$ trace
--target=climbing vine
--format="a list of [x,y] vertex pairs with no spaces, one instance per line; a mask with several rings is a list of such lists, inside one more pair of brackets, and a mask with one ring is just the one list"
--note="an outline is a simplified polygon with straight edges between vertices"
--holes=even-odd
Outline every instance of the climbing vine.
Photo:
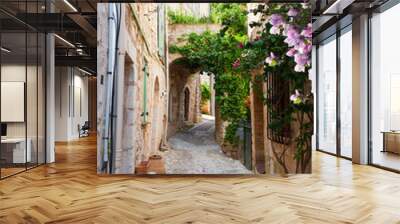
[[186,44],[182,45],[176,45],[170,46],[170,53],[178,53],[187,58],[190,65],[194,67],[199,67],[204,71],[215,74],[215,86],[216,102],[219,106],[221,118],[229,123],[225,131],[225,141],[235,145],[238,141],[236,133],[240,120],[247,118],[248,109],[246,105],[246,100],[249,94],[249,77],[242,74],[238,68],[241,64],[237,60],[243,52],[243,47],[247,40],[247,12],[246,4],[212,3],[212,16],[223,26],[218,34],[208,31],[201,34],[191,33],[180,38]]
[[182,11],[173,11],[175,10],[168,9],[168,12],[167,12],[169,24],[200,24],[213,23],[215,22],[212,17],[203,17],[199,18],[194,16],[190,14],[187,14]]
[[201,103],[202,105],[206,103],[211,99],[211,93],[209,84],[205,83],[204,83],[202,84],[201,85]]
[[[307,4],[281,4],[283,5],[271,4],[269,5],[261,4],[250,12],[259,15],[261,20],[249,23],[250,27],[253,27],[258,30],[256,38],[248,43],[245,47],[246,54],[236,60],[242,62],[239,69],[248,70],[254,69],[262,63],[264,66],[264,80],[268,82],[272,77],[284,84],[288,89],[286,104],[282,108],[281,104],[286,100],[282,101],[281,96],[285,96],[285,88],[277,89],[275,85],[268,86],[265,102],[267,106],[269,116],[268,125],[269,136],[271,140],[271,146],[275,159],[282,167],[285,172],[289,172],[286,162],[286,155],[291,145],[294,145],[296,149],[294,156],[296,163],[296,172],[305,172],[309,165],[311,160],[311,138],[313,131],[313,106],[311,90],[308,80],[308,72],[310,68],[312,42],[311,19],[310,11]],[[289,134],[285,133],[289,127],[294,127]],[[286,139],[283,141],[278,141],[275,139]],[[277,136],[282,138],[274,138]]]
[[[285,173],[289,172],[286,162],[287,154],[291,146],[295,147],[296,172],[307,172],[311,159],[311,138],[313,131],[313,103],[311,91],[308,80],[308,72],[310,68],[312,42],[311,19],[310,11],[307,4],[260,4],[249,12],[259,16],[259,20],[251,22],[249,26],[257,31],[255,39],[247,40],[247,13],[245,4],[231,4],[215,3],[212,8],[220,17],[216,19],[223,25],[219,33],[205,32],[201,34],[190,34],[183,37],[185,44],[181,46],[172,46],[170,50],[180,54],[187,58],[192,66],[197,66],[204,70],[215,74],[215,82],[216,100],[220,108],[221,117],[229,123],[225,135],[225,140],[231,143],[236,143],[235,134],[240,120],[247,117],[248,109],[245,104],[249,94],[249,86],[251,82],[250,72],[259,67],[264,66],[263,80],[268,83],[272,78],[284,88],[278,88],[273,85],[267,85],[266,97],[263,96],[268,112],[268,136],[271,141],[271,148],[275,159],[281,166]],[[261,90],[254,89],[255,93],[263,94]]]

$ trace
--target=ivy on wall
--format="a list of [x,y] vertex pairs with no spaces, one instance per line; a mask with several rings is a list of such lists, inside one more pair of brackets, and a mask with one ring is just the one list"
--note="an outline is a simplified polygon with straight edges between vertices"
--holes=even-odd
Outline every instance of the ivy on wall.
[[174,11],[170,9],[169,8],[167,13],[168,17],[168,20],[170,24],[198,24],[215,23],[214,19],[211,17],[203,17],[199,18],[189,14],[185,13],[182,11]]
[[[280,138],[271,137],[271,145],[275,160],[280,164],[285,173],[289,172],[286,159],[289,148],[293,145],[295,146],[294,158],[296,161],[296,173],[305,173],[311,161],[311,137],[313,133],[313,101],[310,87],[308,84],[308,73],[311,66],[312,33],[311,26],[311,11],[308,4],[273,4],[267,5],[261,4],[250,12],[260,16],[260,21],[252,22],[249,26],[258,29],[257,37],[245,46],[246,55],[238,59],[241,63],[240,69],[250,70],[264,63],[264,80],[270,80],[273,76],[277,76],[281,82],[285,83],[288,93],[284,94],[280,93],[277,94],[280,90],[273,86],[268,86],[267,93],[265,100],[269,116],[268,125],[268,130],[272,135],[287,138],[285,141],[275,141]],[[276,98],[283,95],[289,98],[285,102]],[[289,126],[294,126],[288,136],[285,132]],[[286,102],[284,107],[278,104]]]
[[[213,3],[213,16],[222,26],[220,33],[205,32],[201,34],[194,33],[181,37],[185,44],[181,46],[171,46],[170,51],[174,53],[179,53],[188,59],[190,66],[199,67],[205,71],[215,74],[215,82],[216,102],[219,106],[222,119],[229,122],[225,135],[225,140],[233,145],[237,143],[236,132],[240,120],[246,118],[248,114],[246,103],[251,82],[250,72],[260,66],[264,67],[263,81],[267,81],[273,75],[279,76],[279,82],[284,82],[288,93],[282,95],[291,98],[283,101],[274,99],[272,92],[278,90],[272,86],[268,87],[264,100],[269,114],[268,131],[273,135],[288,138],[284,141],[276,141],[277,137],[271,138],[273,156],[285,172],[289,172],[286,162],[288,150],[294,145],[296,150],[293,158],[296,162],[296,172],[305,173],[311,161],[311,138],[313,131],[313,103],[311,89],[308,85],[308,72],[311,66],[310,60],[311,44],[311,14],[307,4],[261,4],[250,12],[260,16],[260,20],[248,25],[259,29],[254,40],[249,41],[247,35],[247,11],[245,4],[235,4]],[[292,125],[289,135],[283,133]],[[263,94],[261,90],[254,89],[255,93]],[[284,106],[279,104],[286,102]]]
[[190,66],[199,67],[204,71],[215,74],[215,86],[216,102],[219,106],[222,119],[229,123],[225,131],[225,141],[235,145],[238,141],[236,131],[240,120],[247,118],[248,110],[246,105],[246,101],[249,95],[249,75],[241,73],[237,60],[243,53],[243,47],[247,40],[247,8],[245,4],[212,3],[212,18],[223,26],[218,34],[208,31],[201,34],[192,33],[181,37],[180,39],[185,45],[174,45],[170,46],[170,53],[178,53],[188,59]]
[[202,105],[208,102],[211,98],[211,92],[209,84],[205,83],[204,83],[202,84],[201,85],[201,103]]

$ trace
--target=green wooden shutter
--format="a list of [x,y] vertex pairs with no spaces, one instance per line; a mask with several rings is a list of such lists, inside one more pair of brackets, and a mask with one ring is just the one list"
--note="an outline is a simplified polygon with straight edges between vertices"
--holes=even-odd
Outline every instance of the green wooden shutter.
[[147,81],[149,73],[148,72],[148,63],[146,59],[144,59],[144,65],[143,72],[144,76],[143,81],[144,79],[143,88],[143,114],[142,112],[143,118],[143,123],[146,123],[147,121],[148,112],[147,105]]

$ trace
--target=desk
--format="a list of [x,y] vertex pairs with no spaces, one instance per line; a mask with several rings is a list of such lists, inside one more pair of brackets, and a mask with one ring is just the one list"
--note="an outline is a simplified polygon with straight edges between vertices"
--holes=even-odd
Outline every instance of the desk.
[[[2,159],[5,159],[7,164],[8,163],[18,164],[22,163],[31,162],[31,147],[32,143],[30,138],[28,138],[25,142],[25,138],[7,138],[5,139],[1,139],[1,147],[2,152],[1,153]],[[25,146],[26,142],[28,143],[26,149],[26,153],[25,150]]]
[[383,148],[382,152],[390,152],[398,154],[400,154],[400,132],[398,131],[388,131],[384,132],[380,132],[383,134]]

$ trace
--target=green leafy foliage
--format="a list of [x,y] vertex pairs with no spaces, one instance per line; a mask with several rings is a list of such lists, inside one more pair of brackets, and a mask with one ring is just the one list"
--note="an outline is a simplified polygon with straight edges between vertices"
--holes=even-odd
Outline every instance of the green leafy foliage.
[[244,41],[239,39],[245,36],[247,37],[247,8],[246,4],[230,4],[212,3],[211,6],[212,8],[211,13],[211,17],[218,23],[222,24],[224,28],[220,31],[237,37],[239,41]]
[[208,31],[201,34],[192,33],[181,37],[181,41],[185,43],[184,45],[176,45],[170,46],[170,53],[179,53],[187,59],[191,67],[199,67],[204,71],[215,74],[215,83],[216,103],[220,106],[221,118],[229,123],[225,133],[225,140],[233,145],[238,142],[236,134],[238,123],[241,119],[246,119],[248,111],[246,104],[246,100],[249,94],[249,80],[248,73],[244,73],[239,69],[233,66],[236,60],[241,57],[243,50],[242,46],[247,40],[247,25],[246,21],[247,17],[246,4],[212,3],[212,16],[218,23],[222,24],[222,28],[219,33],[215,33]]
[[202,84],[201,85],[201,104],[204,104],[211,99],[211,93],[209,84],[204,83]]
[[216,101],[220,107],[220,112],[222,119],[229,122],[229,123],[225,131],[225,140],[230,143],[234,145],[238,143],[238,139],[236,135],[236,131],[238,127],[240,121],[247,118],[248,110],[246,103],[247,98],[249,95],[249,79],[239,75],[231,74],[221,74],[216,77]]
[[[290,126],[294,121],[299,129],[298,134],[292,138],[296,146],[296,150],[294,158],[297,162],[297,166],[296,171],[300,170],[304,171],[310,161],[311,155],[311,138],[313,131],[313,105],[312,100],[308,100],[311,96],[310,89],[307,85],[308,77],[308,67],[305,72],[294,72],[295,63],[292,57],[287,57],[288,45],[284,42],[285,37],[281,35],[276,35],[269,32],[272,24],[256,22],[249,25],[252,27],[260,27],[262,28],[258,38],[254,41],[248,43],[245,48],[246,55],[241,58],[241,69],[246,70],[251,70],[256,65],[264,63],[264,76],[266,80],[269,75],[275,74],[279,75],[280,79],[286,82],[289,87],[290,94],[297,90],[303,94],[306,100],[298,104],[290,101],[283,111],[275,112],[273,106],[277,106],[275,101],[267,98],[265,100],[271,119],[267,127],[275,133],[283,133],[285,127]],[[303,27],[311,21],[310,9],[302,10],[301,4],[278,4],[267,7],[263,4],[251,12],[255,14],[261,14],[267,17],[273,14],[283,15],[287,21],[287,13],[290,8],[294,8],[299,9],[300,15],[295,18],[291,18],[291,22]],[[263,61],[271,52],[280,56],[280,63],[276,66],[270,66]],[[283,161],[281,164],[286,171],[287,169]],[[275,89],[268,89],[267,95]]]
[[172,24],[200,24],[215,23],[215,22],[212,17],[201,17],[201,18],[188,14],[187,14],[182,11],[178,11],[168,10],[167,15],[168,15],[169,23]]

